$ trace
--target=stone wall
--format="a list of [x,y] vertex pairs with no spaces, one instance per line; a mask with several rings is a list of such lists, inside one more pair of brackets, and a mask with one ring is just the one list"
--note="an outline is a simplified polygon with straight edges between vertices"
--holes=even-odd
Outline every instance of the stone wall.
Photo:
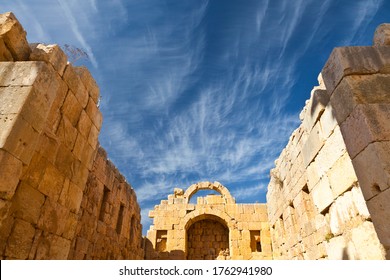
[[131,187],[108,160],[104,150],[99,148],[98,137],[102,122],[102,116],[98,108],[99,90],[95,82],[86,68],[73,66],[67,62],[67,57],[57,45],[27,44],[26,33],[12,13],[0,14],[0,259],[46,259],[143,258],[143,251],[140,247],[141,239],[140,210],[134,193]]
[[[150,211],[149,217],[154,218],[153,223],[147,234],[146,259],[265,259],[272,259],[272,252],[270,234],[267,213],[267,208],[265,204],[236,204],[234,199],[226,188],[219,183],[202,182],[191,186],[185,191],[176,188],[173,194],[168,196],[168,200],[162,200],[160,205],[155,206],[154,210]],[[221,194],[197,198],[197,204],[190,203],[190,198],[200,190],[214,190]]]
[[389,258],[390,238],[390,208],[387,202],[390,198],[389,181],[390,152],[390,122],[390,66],[389,25],[382,25],[377,29],[373,47],[351,47],[335,48],[319,77],[319,85],[312,90],[311,97],[300,115],[302,122],[292,135],[289,142],[276,162],[276,167],[271,172],[271,180],[268,188],[267,201],[274,255],[274,259],[382,259]]

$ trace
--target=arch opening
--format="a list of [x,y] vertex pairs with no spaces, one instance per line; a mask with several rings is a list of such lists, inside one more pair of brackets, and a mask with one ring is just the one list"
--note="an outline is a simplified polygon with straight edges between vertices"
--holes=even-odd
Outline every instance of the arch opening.
[[229,250],[229,229],[224,220],[216,216],[204,214],[186,225],[186,237],[187,243],[186,250],[187,260],[202,260],[225,259],[230,255]]

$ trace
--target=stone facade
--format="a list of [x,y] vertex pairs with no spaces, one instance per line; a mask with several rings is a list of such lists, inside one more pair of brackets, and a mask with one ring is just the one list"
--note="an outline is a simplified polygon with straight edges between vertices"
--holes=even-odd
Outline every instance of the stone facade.
[[[185,192],[181,189],[175,189],[173,194],[168,196],[168,200],[164,200],[149,213],[149,217],[154,218],[154,223],[147,233],[146,259],[216,259],[220,260],[231,259],[272,259],[272,252],[267,213],[267,208],[265,204],[236,204],[228,189],[217,182],[202,182],[191,186]],[[189,203],[192,196],[200,190],[213,190],[221,194],[197,198],[197,204]]]
[[276,167],[271,172],[271,180],[268,188],[267,201],[273,248],[274,259],[381,259],[390,258],[390,209],[387,202],[390,198],[390,168],[389,148],[390,133],[390,64],[389,25],[382,25],[377,29],[374,39],[374,47],[346,47],[334,49],[319,77],[319,85],[312,90],[311,97],[300,115],[302,122],[292,135],[288,144],[276,162]]
[[140,211],[135,194],[131,187],[109,161],[103,149],[99,147],[98,137],[102,122],[102,116],[98,108],[99,89],[87,69],[73,66],[67,62],[67,57],[57,45],[27,44],[26,33],[12,13],[0,14],[0,259],[7,259],[139,259],[143,257],[140,217]]

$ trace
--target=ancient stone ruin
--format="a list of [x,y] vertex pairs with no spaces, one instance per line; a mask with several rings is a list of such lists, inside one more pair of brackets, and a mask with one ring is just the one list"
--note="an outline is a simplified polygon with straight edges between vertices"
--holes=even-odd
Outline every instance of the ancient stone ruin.
[[[164,200],[149,213],[149,217],[154,218],[154,222],[147,234],[148,243],[145,249],[147,259],[217,259],[221,260],[230,259],[272,259],[272,249],[267,214],[267,208],[265,204],[236,204],[228,189],[217,182],[202,182],[189,187],[185,192],[181,189],[175,189],[173,194],[168,196],[168,200]],[[189,203],[192,196],[200,190],[214,190],[221,194],[197,198],[197,204]]]
[[[98,107],[99,89],[87,68],[70,65],[64,52],[56,45],[28,44],[25,31],[12,13],[0,14],[0,259],[263,259],[390,259],[390,83],[390,25],[380,25],[375,33],[373,46],[335,48],[319,76],[319,85],[312,90],[311,95],[300,115],[302,123],[293,133],[271,172],[266,204],[239,204],[220,183],[201,182],[190,186],[187,190],[177,189],[150,212],[149,216],[154,219],[146,237],[142,237],[140,210],[134,190],[111,162],[97,140],[103,119]],[[215,190],[218,194],[198,198],[195,204],[189,200],[200,190]]]

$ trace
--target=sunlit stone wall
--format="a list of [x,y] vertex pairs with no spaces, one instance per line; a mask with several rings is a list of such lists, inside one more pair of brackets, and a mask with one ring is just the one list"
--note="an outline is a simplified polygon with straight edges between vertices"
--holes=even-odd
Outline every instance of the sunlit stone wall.
[[99,90],[94,80],[86,68],[73,66],[67,62],[67,57],[57,45],[28,44],[25,32],[12,13],[0,14],[0,259],[119,259],[126,258],[139,259],[143,257],[140,217],[140,211],[135,194],[131,187],[109,161],[103,149],[99,147],[98,137],[102,122],[102,115],[98,108]]

